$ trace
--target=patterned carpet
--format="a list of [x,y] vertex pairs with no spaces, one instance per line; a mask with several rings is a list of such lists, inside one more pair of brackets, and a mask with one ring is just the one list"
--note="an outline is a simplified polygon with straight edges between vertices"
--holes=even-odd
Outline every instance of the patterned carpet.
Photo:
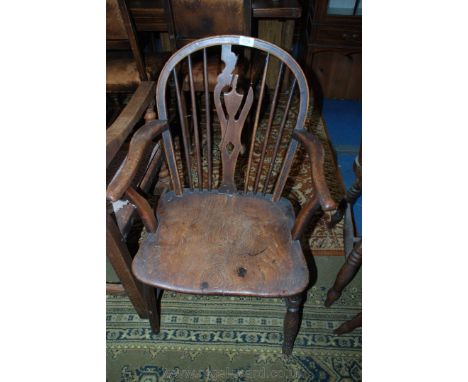
[[353,317],[361,308],[361,295],[359,287],[349,287],[331,309],[323,308],[327,287],[314,286],[310,289],[304,309],[302,325],[291,357],[281,355],[282,326],[285,309],[281,299],[272,299],[184,295],[166,291],[162,299],[162,314],[161,331],[158,335],[152,334],[147,320],[140,320],[126,297],[107,296],[107,376],[109,382],[194,381],[361,381],[361,329],[337,338],[331,333],[340,323]]

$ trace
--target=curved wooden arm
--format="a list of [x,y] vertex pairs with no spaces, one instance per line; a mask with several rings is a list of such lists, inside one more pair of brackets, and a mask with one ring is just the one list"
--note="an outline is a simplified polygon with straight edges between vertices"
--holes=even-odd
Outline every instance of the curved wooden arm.
[[133,187],[129,187],[126,192],[125,195],[135,206],[138,212],[147,231],[152,233],[156,232],[157,226],[157,222],[151,207],[147,200],[136,191]]
[[336,209],[336,203],[332,198],[325,180],[324,169],[324,160],[325,158],[323,146],[315,136],[306,130],[300,129],[302,130],[293,130],[293,138],[301,142],[306,149],[310,157],[312,178],[313,184],[315,188],[317,197],[321,207],[324,211],[328,211]]
[[106,195],[108,200],[116,201],[121,198],[130,186],[137,171],[145,150],[153,139],[164,131],[168,126],[166,121],[154,120],[147,123],[138,130],[134,135],[131,140],[127,156],[114,177],[108,186]]

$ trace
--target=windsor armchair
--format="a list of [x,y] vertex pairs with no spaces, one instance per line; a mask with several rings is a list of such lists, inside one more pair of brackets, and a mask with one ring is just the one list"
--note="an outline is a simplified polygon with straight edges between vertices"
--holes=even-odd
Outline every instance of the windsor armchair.
[[[149,286],[185,293],[270,297],[284,297],[287,306],[284,324],[283,352],[290,355],[299,327],[303,292],[308,285],[309,273],[299,241],[300,236],[313,214],[319,209],[330,211],[336,207],[327,187],[323,173],[324,151],[318,139],[304,128],[309,101],[309,90],[302,69],[287,52],[272,44],[259,39],[244,36],[226,35],[201,39],[184,46],[168,60],[160,75],[156,90],[156,104],[159,119],[148,122],[136,132],[131,141],[128,156],[107,189],[107,198],[113,202],[125,197],[136,206],[147,232],[133,261],[132,269],[137,279]],[[161,196],[155,208],[156,216],[148,202],[131,184],[146,146],[161,135],[172,188]],[[207,65],[206,49],[214,47],[219,51],[225,68],[219,73],[213,93],[209,92],[207,75],[204,76],[204,98],[198,103],[195,93],[192,73],[189,71],[191,128],[184,117],[178,66],[200,54],[205,70]],[[282,196],[294,158],[300,144],[304,146],[312,165],[312,176],[315,192],[296,217],[292,203]],[[260,82],[240,89],[240,74],[234,74],[239,49],[253,49],[264,56],[264,66]],[[265,105],[266,78],[272,59],[280,62],[277,82],[269,105]],[[241,134],[249,112],[255,108],[250,142],[245,142],[249,156],[240,161]],[[281,82],[285,69],[290,71],[287,99],[279,105]],[[268,120],[259,124],[262,108],[268,111]],[[195,149],[191,151],[187,142],[192,131]],[[202,135],[207,145],[202,147]]]

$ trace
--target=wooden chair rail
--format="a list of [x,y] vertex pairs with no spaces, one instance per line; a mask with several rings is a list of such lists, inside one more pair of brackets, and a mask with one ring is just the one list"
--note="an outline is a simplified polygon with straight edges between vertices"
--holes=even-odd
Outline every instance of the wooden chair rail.
[[111,126],[107,129],[106,136],[106,167],[108,166],[130,133],[142,116],[149,104],[154,98],[155,82],[151,81],[143,81],[139,86],[129,102]]

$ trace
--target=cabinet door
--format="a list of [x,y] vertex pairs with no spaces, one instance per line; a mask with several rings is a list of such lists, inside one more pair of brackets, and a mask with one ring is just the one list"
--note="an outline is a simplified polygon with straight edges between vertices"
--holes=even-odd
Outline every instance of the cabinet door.
[[315,15],[314,19],[320,23],[335,24],[345,24],[352,25],[361,23],[362,9],[362,0],[317,0],[314,11]]
[[362,95],[362,56],[361,52],[344,53],[337,51],[324,51],[313,54],[312,69],[321,89],[320,93],[326,98],[361,99]]

